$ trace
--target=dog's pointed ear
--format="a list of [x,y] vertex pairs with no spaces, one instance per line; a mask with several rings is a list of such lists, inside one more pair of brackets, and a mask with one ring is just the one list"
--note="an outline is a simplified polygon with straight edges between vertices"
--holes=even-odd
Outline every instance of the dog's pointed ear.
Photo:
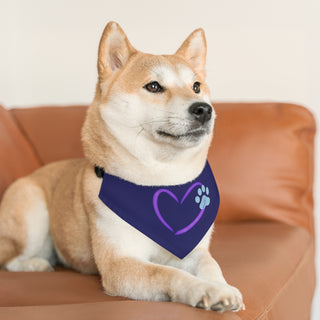
[[206,54],[207,48],[205,34],[203,29],[200,28],[193,31],[177,51],[176,54],[186,60],[194,69],[197,73],[204,77],[205,77],[205,72]]
[[98,53],[98,69],[99,79],[102,80],[116,72],[122,68],[126,64],[129,59],[131,55],[137,52],[130,43],[126,35],[120,26],[115,22],[109,22],[106,26],[104,30],[100,41]]

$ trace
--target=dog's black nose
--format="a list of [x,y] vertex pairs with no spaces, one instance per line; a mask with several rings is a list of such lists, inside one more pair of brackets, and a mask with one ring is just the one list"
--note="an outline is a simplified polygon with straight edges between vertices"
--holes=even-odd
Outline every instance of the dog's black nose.
[[208,104],[203,102],[195,102],[190,106],[188,110],[191,115],[194,116],[195,119],[199,121],[203,124],[211,119],[212,113],[212,109],[211,105]]

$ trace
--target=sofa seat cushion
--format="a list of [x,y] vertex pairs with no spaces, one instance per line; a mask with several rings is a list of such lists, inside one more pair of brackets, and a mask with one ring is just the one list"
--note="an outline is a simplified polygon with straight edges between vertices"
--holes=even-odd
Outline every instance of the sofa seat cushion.
[[228,282],[242,290],[247,310],[236,313],[229,312],[222,314],[206,311],[175,303],[132,301],[124,298],[107,296],[103,292],[99,276],[85,275],[58,267],[56,272],[26,273],[0,271],[0,319],[55,319],[59,318],[70,319],[132,319],[133,314],[135,319],[269,319],[283,319],[298,320],[308,319],[314,287],[313,239],[304,228],[285,225],[280,223],[254,222],[250,223],[221,223],[216,225],[212,241],[211,252],[220,265]]

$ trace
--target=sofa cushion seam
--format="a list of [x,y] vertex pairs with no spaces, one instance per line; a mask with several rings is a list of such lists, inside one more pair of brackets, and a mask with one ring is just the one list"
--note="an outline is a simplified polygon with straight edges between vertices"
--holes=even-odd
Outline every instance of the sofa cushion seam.
[[289,284],[290,283],[292,278],[298,273],[303,265],[304,265],[310,250],[313,250],[312,246],[313,244],[312,237],[311,237],[307,244],[308,249],[303,255],[297,264],[293,272],[292,273],[281,287],[280,289],[272,299],[270,302],[264,309],[257,317],[256,320],[260,320],[263,316],[267,316],[271,309],[278,299],[279,297]]
[[16,124],[18,128],[26,140],[28,144],[32,150],[35,156],[39,162],[40,166],[43,166],[44,164],[43,160],[41,158],[30,137],[27,133],[23,126],[16,116],[15,114],[15,110],[13,108],[10,113],[11,113],[12,117]]

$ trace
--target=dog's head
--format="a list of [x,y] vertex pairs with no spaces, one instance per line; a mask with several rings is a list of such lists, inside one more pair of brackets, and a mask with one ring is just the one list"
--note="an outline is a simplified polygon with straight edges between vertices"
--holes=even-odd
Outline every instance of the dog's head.
[[100,41],[98,57],[98,71],[99,77],[94,104],[98,108],[105,125],[113,140],[118,142],[132,154],[137,157],[149,151],[158,154],[172,154],[188,149],[201,149],[202,146],[207,149],[210,142],[214,123],[215,113],[210,103],[209,90],[205,82],[206,41],[203,29],[196,29],[184,42],[174,55],[156,55],[146,54],[136,50],[129,42],[124,32],[116,22],[110,22],[106,27]]

